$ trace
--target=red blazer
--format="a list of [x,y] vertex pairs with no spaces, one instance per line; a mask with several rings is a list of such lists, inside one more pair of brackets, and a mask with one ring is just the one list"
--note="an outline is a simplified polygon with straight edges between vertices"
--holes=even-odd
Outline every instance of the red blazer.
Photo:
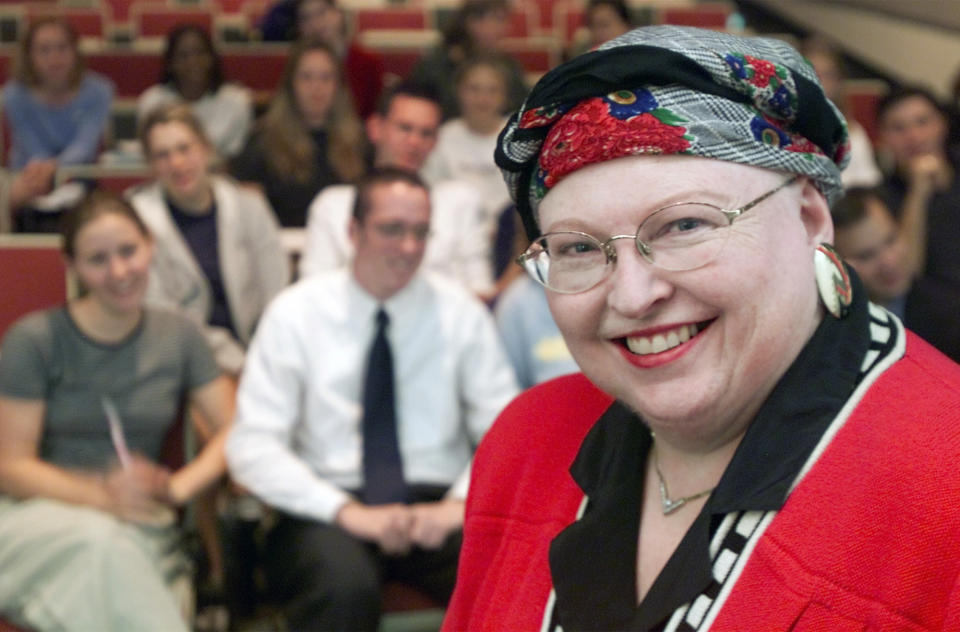
[[[712,630],[960,630],[960,367],[908,332],[905,355],[885,371],[858,401],[847,402],[851,413],[742,562],[718,600]],[[444,625],[444,630],[539,630],[552,587],[547,555],[552,537],[574,520],[584,495],[567,473],[585,434],[612,401],[580,375],[560,378],[524,393],[503,412],[478,449],[475,459],[456,588]]]

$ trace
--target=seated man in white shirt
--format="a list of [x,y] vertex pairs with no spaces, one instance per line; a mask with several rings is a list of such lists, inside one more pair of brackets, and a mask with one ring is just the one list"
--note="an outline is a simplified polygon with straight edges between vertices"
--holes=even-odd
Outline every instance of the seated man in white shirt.
[[[226,448],[230,470],[237,481],[279,512],[279,520],[267,537],[265,561],[268,583],[283,601],[289,629],[333,630],[377,629],[381,582],[398,577],[445,602],[453,588],[472,450],[497,415],[518,390],[487,308],[458,284],[418,268],[424,256],[431,218],[429,195],[419,176],[405,170],[390,169],[373,171],[361,182],[348,233],[355,250],[351,265],[307,278],[282,292],[266,310],[250,348],[239,392],[236,425]],[[384,377],[378,369],[392,366],[389,395],[371,393],[373,384]],[[389,433],[370,428],[390,410]],[[392,458],[374,450],[390,443],[383,438],[392,437]],[[381,357],[385,328],[389,359]]]
[[[444,274],[459,281],[472,292],[486,298],[493,293],[491,246],[492,237],[486,227],[480,192],[472,184],[457,180],[446,180],[431,187],[432,224],[424,261],[425,268]],[[377,111],[367,120],[367,134],[374,147],[374,167],[392,167],[419,172],[436,144],[438,128],[441,122],[441,109],[437,95],[426,87],[402,82],[386,95]],[[346,265],[354,253],[347,233],[355,191],[353,185],[333,185],[323,189],[313,201],[308,211],[307,240],[299,271],[301,277]]]

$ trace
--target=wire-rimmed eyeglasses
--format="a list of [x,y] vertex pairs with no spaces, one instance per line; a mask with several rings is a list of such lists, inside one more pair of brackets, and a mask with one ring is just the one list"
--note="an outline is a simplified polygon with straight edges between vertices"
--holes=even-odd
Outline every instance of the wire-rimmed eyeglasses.
[[640,224],[635,234],[610,236],[605,242],[580,231],[564,231],[548,233],[535,240],[516,260],[534,279],[552,291],[570,294],[582,292],[595,287],[609,275],[618,258],[612,242],[619,239],[633,239],[640,255],[653,266],[670,271],[688,271],[707,265],[718,258],[728,240],[733,222],[744,213],[798,180],[800,176],[795,174],[773,189],[736,209],[728,210],[712,204],[699,202],[683,202],[667,205],[653,212]]

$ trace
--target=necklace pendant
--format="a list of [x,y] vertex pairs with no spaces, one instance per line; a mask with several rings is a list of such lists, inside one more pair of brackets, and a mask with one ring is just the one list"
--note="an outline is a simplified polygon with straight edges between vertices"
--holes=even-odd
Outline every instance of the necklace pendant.
[[661,505],[663,514],[668,515],[679,509],[687,503],[688,498],[682,498],[675,500],[671,500],[668,496],[665,483],[661,479],[659,486]]

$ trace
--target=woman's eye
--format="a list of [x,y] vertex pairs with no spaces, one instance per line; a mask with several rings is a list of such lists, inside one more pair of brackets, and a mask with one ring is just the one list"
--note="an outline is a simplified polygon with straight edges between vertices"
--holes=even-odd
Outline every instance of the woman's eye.
[[135,255],[137,251],[137,245],[127,245],[120,248],[120,252],[121,256],[125,258],[129,258]]
[[691,217],[689,218],[683,218],[675,221],[666,227],[668,232],[686,232],[695,230],[704,224],[703,220]]
[[698,216],[685,216],[666,221],[653,232],[653,239],[674,239],[681,238],[685,239],[702,237],[709,234],[718,227],[718,223],[710,218]]
[[600,249],[597,244],[587,241],[579,241],[562,244],[557,250],[555,256],[574,256],[594,253]]

